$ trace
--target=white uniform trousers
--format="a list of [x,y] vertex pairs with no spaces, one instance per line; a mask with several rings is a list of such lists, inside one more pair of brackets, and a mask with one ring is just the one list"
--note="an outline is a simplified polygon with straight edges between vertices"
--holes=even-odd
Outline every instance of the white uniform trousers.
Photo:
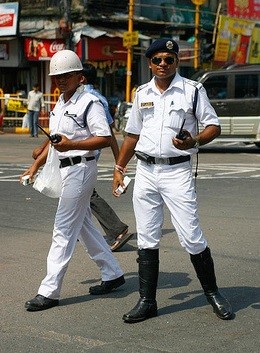
[[180,245],[185,248],[188,253],[193,254],[197,254],[201,252],[206,248],[207,244],[199,224],[197,212],[197,206],[196,195],[192,173],[192,165],[190,161],[174,165],[148,164],[138,159],[133,196],[133,202],[136,221],[137,236],[138,249],[158,249],[162,233],[162,229],[164,218],[163,209],[165,203],[169,210],[171,215],[171,220],[179,238]]
[[52,241],[47,260],[47,275],[43,280],[39,288],[38,293],[46,297],[54,299],[59,299],[62,282],[78,238],[91,258],[100,267],[102,281],[106,281],[116,279],[124,274],[104,238],[99,231],[93,224],[90,206],[90,200],[97,177],[97,170],[96,161],[94,160],[61,169],[63,184],[61,197],[60,197],[55,219]]

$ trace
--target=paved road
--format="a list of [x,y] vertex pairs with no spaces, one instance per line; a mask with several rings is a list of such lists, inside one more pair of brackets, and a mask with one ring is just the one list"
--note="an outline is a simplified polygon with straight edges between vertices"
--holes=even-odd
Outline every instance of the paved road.
[[[172,230],[169,215],[166,210],[160,254],[160,271],[158,295],[159,316],[141,323],[132,325],[124,324],[121,318],[124,313],[135,305],[138,295],[137,291],[138,285],[136,257],[136,241],[134,237],[121,251],[115,253],[125,272],[126,283],[120,290],[103,297],[93,297],[88,294],[89,285],[99,282],[99,272],[78,244],[64,281],[60,306],[43,312],[31,313],[24,310],[24,302],[35,295],[40,281],[45,274],[47,253],[49,248],[53,221],[57,200],[46,198],[29,187],[20,186],[17,182],[21,170],[31,162],[31,151],[43,138],[31,139],[26,136],[0,135],[0,227],[1,250],[0,261],[1,275],[0,308],[1,312],[0,353],[79,353],[83,352],[98,353],[153,353],[246,352],[259,353],[259,202],[260,197],[259,178],[259,150],[240,147],[228,152],[226,148],[217,152],[214,146],[200,154],[200,169],[197,185],[200,219],[214,256],[217,275],[220,288],[229,298],[235,310],[235,319],[227,322],[218,319],[212,312],[203,295],[188,257],[178,243],[176,235]],[[127,193],[119,199],[111,197],[111,155],[108,149],[103,151],[100,163],[100,174],[97,189],[129,225],[131,232],[135,231],[131,199],[132,183]],[[130,167],[130,176],[134,176],[134,160]]]

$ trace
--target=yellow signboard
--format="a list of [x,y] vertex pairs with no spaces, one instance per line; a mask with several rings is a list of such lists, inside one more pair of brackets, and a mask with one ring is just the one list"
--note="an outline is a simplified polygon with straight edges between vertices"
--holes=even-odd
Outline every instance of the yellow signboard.
[[218,35],[216,43],[215,54],[214,60],[220,62],[225,62],[241,64],[245,63],[252,60],[252,51],[253,51],[256,56],[256,60],[258,60],[258,54],[256,54],[257,50],[253,50],[249,51],[250,49],[250,39],[251,41],[251,49],[255,38],[260,34],[256,31],[255,22],[253,21],[236,18],[232,18],[227,16],[220,16],[219,23],[218,31]]
[[139,44],[138,43],[139,37],[139,33],[138,31],[135,31],[131,32],[124,32],[123,35],[123,46],[126,47],[127,47]]
[[25,113],[27,112],[27,108],[23,105],[21,101],[13,99],[8,99],[7,106],[7,110],[10,111],[20,112]]

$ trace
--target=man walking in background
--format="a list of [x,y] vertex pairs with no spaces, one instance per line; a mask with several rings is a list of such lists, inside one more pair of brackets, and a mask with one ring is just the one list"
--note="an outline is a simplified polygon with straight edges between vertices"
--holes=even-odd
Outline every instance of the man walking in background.
[[29,128],[31,137],[38,137],[38,128],[37,123],[38,125],[39,114],[41,110],[41,108],[44,108],[44,103],[43,94],[39,89],[39,84],[37,83],[33,85],[33,90],[30,91],[28,95],[28,116]]

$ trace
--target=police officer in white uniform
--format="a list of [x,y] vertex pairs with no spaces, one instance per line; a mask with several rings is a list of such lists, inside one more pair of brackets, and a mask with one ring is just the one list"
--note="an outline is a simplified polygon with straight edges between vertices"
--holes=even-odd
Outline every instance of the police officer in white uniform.
[[[26,302],[25,306],[28,311],[35,311],[47,309],[58,305],[62,282],[78,238],[93,261],[94,260],[101,271],[102,280],[101,285],[90,287],[90,294],[105,294],[120,286],[125,282],[122,270],[103,237],[93,224],[90,207],[90,200],[97,178],[97,165],[95,157],[96,150],[110,145],[110,130],[103,107],[96,97],[84,91],[82,72],[83,68],[80,59],[73,51],[63,50],[56,53],[52,58],[50,64],[50,76],[54,76],[57,85],[62,93],[50,116],[50,133],[61,135],[61,141],[53,144],[59,155],[62,180],[62,191],[55,218],[52,243],[47,260],[47,274],[40,286],[36,297]],[[45,162],[49,145],[46,145],[45,149],[36,159],[30,168],[24,174],[28,174],[32,177],[40,167]],[[83,114],[90,101],[93,101],[86,116]]]
[[[205,90],[201,84],[196,87],[196,83],[180,76],[176,71],[178,64],[178,44],[173,40],[165,38],[156,40],[146,51],[149,66],[154,76],[150,82],[138,88],[136,94],[131,113],[125,130],[127,134],[123,143],[114,173],[113,194],[119,196],[116,190],[119,185],[123,185],[123,177],[127,164],[134,154],[138,157],[133,197],[133,203],[136,220],[138,248],[139,280],[139,288],[140,298],[136,306],[129,312],[122,317],[125,322],[132,323],[144,320],[157,315],[156,291],[159,268],[159,249],[163,219],[163,206],[165,203],[171,214],[171,219],[178,236],[181,245],[188,252],[207,299],[217,316],[222,319],[230,319],[232,315],[232,309],[226,298],[220,294],[216,282],[214,266],[209,247],[200,226],[197,211],[197,204],[192,171],[191,156],[196,153],[199,145],[205,145],[218,136],[221,131],[218,118],[214,110],[210,104]],[[197,130],[197,119],[204,128],[199,134]],[[183,124],[184,129],[181,135],[179,130]]]

